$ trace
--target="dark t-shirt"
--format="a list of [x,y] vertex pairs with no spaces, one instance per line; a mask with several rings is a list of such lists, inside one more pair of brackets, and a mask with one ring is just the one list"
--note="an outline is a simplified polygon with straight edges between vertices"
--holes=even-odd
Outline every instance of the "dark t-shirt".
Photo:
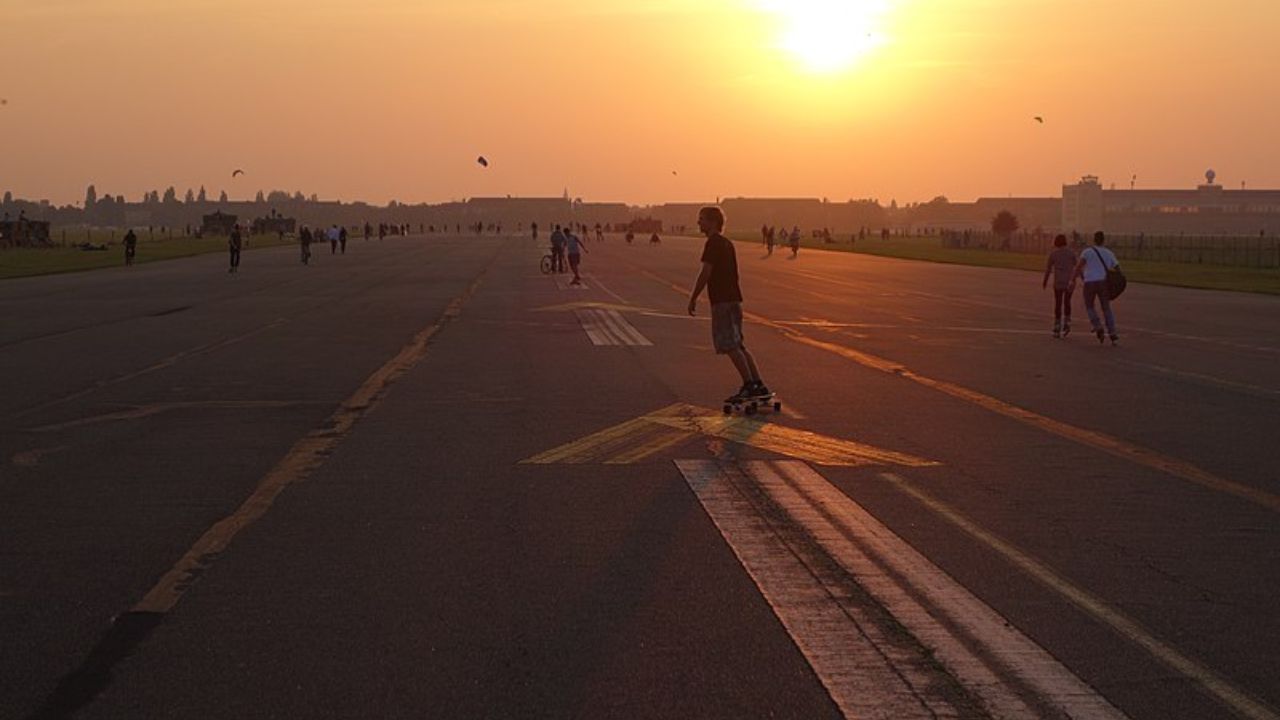
[[711,303],[742,302],[735,249],[732,242],[723,236],[717,234],[709,237],[704,246],[701,261],[711,264],[712,268],[707,284],[708,296]]

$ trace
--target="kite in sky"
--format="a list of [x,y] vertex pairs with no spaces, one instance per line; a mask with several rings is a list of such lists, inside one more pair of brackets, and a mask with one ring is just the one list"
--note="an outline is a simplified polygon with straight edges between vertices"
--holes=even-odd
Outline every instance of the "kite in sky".
[[477,163],[484,167],[488,167],[489,163],[487,159],[483,156],[479,156],[477,159]]
[[233,171],[232,176],[233,178],[237,176],[238,175],[243,175],[244,171],[241,169],[237,169]]
[[1034,119],[1039,123],[1043,125],[1044,121],[1043,117],[1039,116],[1035,116]]

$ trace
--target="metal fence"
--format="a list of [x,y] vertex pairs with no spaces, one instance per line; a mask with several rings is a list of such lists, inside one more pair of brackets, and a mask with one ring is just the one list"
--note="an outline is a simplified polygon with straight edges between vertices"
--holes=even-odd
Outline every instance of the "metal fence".
[[[1164,236],[1108,234],[1106,244],[1120,260],[1130,260],[1254,268],[1280,268],[1280,237]],[[945,247],[970,248],[1033,254],[1046,254],[1053,249],[1053,234],[1015,233],[1007,239],[991,233],[971,232],[944,232],[942,240]],[[1078,241],[1080,248],[1092,243],[1082,236]]]

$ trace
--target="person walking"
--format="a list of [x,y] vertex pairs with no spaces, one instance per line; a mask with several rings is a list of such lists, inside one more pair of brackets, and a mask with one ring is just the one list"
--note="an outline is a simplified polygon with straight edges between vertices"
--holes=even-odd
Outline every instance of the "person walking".
[[302,264],[309,265],[309,261],[311,257],[311,246],[313,239],[312,231],[307,226],[303,226],[299,232],[299,236],[301,259]]
[[801,238],[798,226],[793,226],[789,239],[791,251],[792,251],[791,259],[797,259]]
[[565,238],[565,247],[567,251],[569,265],[574,276],[571,285],[581,285],[581,279],[579,273],[579,266],[581,258],[581,252],[588,252],[584,243],[575,235],[570,231]]
[[1067,247],[1067,237],[1063,234],[1058,234],[1054,240],[1055,249],[1049,254],[1041,288],[1046,288],[1051,274],[1054,280],[1054,321],[1052,333],[1054,338],[1065,337],[1071,332],[1071,300],[1075,287],[1075,271],[1078,259],[1074,251]]
[[229,259],[229,273],[237,273],[240,263],[241,254],[243,243],[243,239],[239,225],[234,226],[228,239]]
[[[1110,297],[1107,279],[1108,271],[1120,268],[1118,260],[1111,250],[1105,247],[1105,234],[1101,231],[1097,231],[1093,238],[1094,245],[1083,250],[1075,267],[1074,275],[1083,278],[1083,295],[1086,311],[1091,323],[1093,332],[1102,344],[1108,335],[1112,344],[1117,345],[1119,340],[1114,314],[1110,304]],[[1099,301],[1102,311],[1102,321],[1095,310],[1095,299]],[[1104,337],[1103,319],[1105,323],[1105,335]]]
[[337,248],[339,237],[338,229],[336,225],[332,225],[326,232],[326,236],[331,245],[331,255],[337,254]]
[[771,397],[771,393],[762,380],[754,357],[745,347],[742,329],[743,321],[741,292],[734,246],[723,234],[725,219],[722,209],[716,206],[708,206],[701,209],[698,216],[698,228],[707,238],[701,258],[701,269],[688,302],[688,314],[695,316],[698,298],[705,288],[711,304],[712,336],[715,353],[728,356],[742,378],[742,387],[724,402],[730,403],[751,399]]
[[339,229],[338,236],[339,245],[340,245],[341,254],[345,254],[345,249],[348,238],[348,233],[345,225]]
[[551,243],[553,272],[558,273],[564,273],[564,249],[566,238],[566,233],[557,223],[551,235]]

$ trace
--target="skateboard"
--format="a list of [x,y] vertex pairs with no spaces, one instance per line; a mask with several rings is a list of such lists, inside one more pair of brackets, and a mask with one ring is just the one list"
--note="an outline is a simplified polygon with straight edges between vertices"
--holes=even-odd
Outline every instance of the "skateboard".
[[724,403],[723,408],[724,414],[731,415],[735,409],[740,411],[745,415],[753,415],[766,408],[771,408],[775,412],[781,412],[782,403],[774,392],[766,396],[756,397],[736,400]]

